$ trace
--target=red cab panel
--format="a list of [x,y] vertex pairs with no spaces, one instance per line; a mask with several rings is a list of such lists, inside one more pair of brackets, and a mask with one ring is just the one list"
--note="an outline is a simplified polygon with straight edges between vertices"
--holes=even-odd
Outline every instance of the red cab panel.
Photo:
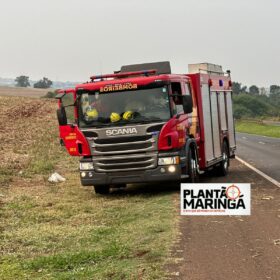
[[174,117],[168,121],[163,127],[159,135],[158,145],[158,149],[161,150],[165,150],[176,149],[180,148],[184,146],[186,142],[186,123],[187,125],[186,118],[184,122],[181,122],[179,118],[178,120],[176,117]]
[[88,142],[85,137],[82,133],[77,126],[69,125],[65,125],[67,126],[61,126],[59,127],[60,133],[60,137],[63,141],[66,148],[68,152],[71,156],[90,156],[91,154],[90,148]]

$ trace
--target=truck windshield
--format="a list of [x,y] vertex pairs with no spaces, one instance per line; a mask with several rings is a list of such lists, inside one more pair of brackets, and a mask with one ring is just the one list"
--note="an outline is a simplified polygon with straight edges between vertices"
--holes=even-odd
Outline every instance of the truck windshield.
[[166,121],[170,118],[170,111],[168,90],[167,87],[159,87],[161,88],[142,89],[136,90],[101,93],[98,91],[92,91],[81,94],[79,101],[79,127],[93,127],[112,126],[133,123],[140,123]]

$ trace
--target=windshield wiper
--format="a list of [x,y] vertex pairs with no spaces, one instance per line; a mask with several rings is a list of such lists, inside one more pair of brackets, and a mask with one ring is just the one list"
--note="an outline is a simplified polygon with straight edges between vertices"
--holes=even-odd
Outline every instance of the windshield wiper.
[[97,128],[108,127],[116,126],[120,126],[128,124],[128,122],[114,122],[116,123],[111,123],[97,124],[98,125],[93,124],[92,126]]
[[94,124],[95,123],[90,124],[90,127],[101,128],[106,127],[119,126],[123,126],[133,124],[145,124],[155,122],[163,122],[167,121],[159,118],[146,118],[148,119],[144,119],[134,120],[124,121],[112,123]]
[[109,124],[96,124],[98,125],[94,124],[91,124],[92,127],[99,128],[111,126],[113,124],[107,123]]
[[165,120],[158,118],[150,118],[152,119],[146,118],[148,119],[138,120],[134,120],[127,122],[130,123],[148,123],[160,121],[165,121]]

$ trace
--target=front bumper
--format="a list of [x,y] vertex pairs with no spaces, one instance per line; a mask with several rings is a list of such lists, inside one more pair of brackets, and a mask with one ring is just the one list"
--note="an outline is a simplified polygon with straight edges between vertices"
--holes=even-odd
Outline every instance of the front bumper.
[[[127,172],[125,171],[119,172],[103,173],[92,171],[80,171],[80,175],[84,172],[87,173],[85,177],[80,176],[81,182],[83,186],[104,185],[118,184],[129,183],[144,183],[166,181],[177,181],[181,179],[181,165],[174,165],[176,171],[172,172],[168,171],[168,166],[159,166],[153,169],[144,170],[138,171],[131,171]],[[163,173],[163,169],[165,170]]]

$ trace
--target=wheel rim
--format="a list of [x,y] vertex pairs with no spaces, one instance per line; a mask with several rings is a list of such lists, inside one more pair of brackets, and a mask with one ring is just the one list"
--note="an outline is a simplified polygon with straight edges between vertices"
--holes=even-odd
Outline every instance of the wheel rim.
[[196,176],[196,160],[192,158],[191,159],[191,175],[194,179]]
[[227,170],[228,166],[228,157],[226,152],[223,152],[223,165],[225,170]]

